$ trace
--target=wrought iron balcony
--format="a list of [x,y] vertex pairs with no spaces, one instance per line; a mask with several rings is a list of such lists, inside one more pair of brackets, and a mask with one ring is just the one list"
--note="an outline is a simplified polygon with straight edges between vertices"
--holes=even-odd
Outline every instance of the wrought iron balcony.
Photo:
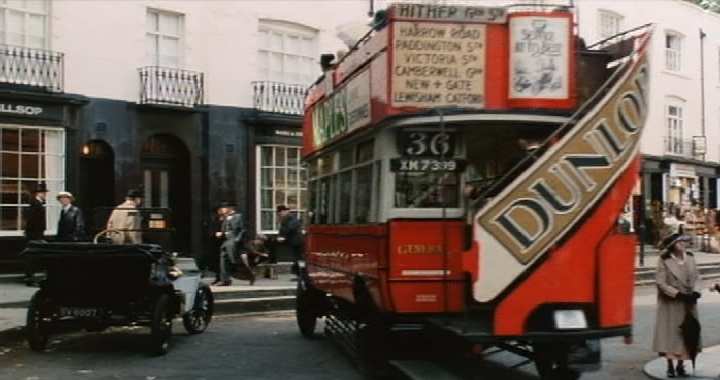
[[170,105],[188,107],[192,107],[203,104],[204,90],[204,77],[203,73],[173,68],[153,66],[139,68],[140,80],[140,104],[151,104]]
[[278,113],[296,115],[302,115],[304,111],[304,100],[307,93],[307,86],[303,85],[266,81],[256,81],[252,82],[254,95],[254,108],[261,111]]
[[693,144],[692,140],[666,136],[664,139],[664,146],[665,154],[670,155],[679,156],[689,158],[693,158],[694,154],[693,148]]
[[48,92],[59,93],[64,92],[64,54],[59,52],[15,46],[4,45],[0,45],[0,83],[8,84],[27,87],[31,89],[43,89]]

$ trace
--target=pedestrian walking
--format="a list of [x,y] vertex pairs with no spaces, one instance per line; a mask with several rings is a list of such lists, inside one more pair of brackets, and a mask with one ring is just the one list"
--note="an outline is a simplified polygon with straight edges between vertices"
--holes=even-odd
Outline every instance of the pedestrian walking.
[[205,257],[205,268],[215,274],[215,283],[220,283],[220,270],[219,263],[221,246],[225,239],[222,231],[222,227],[229,204],[226,202],[222,202],[215,210],[209,225],[208,233],[209,243]]
[[75,200],[74,196],[69,192],[63,191],[58,193],[57,200],[61,203],[62,207],[60,217],[58,223],[56,240],[63,242],[73,242],[85,240],[86,236],[85,225],[82,212],[79,207],[75,206],[73,203]]
[[693,359],[692,354],[700,351],[699,330],[696,342],[693,347],[688,347],[680,327],[687,318],[687,314],[697,319],[697,300],[700,296],[701,283],[693,254],[685,250],[685,246],[689,241],[689,237],[679,234],[673,234],[663,241],[664,251],[657,263],[656,281],[658,289],[658,302],[656,316],[656,321],[652,349],[667,359],[667,377],[686,376],[684,361]]
[[144,195],[139,189],[132,189],[127,194],[125,201],[113,210],[108,220],[106,228],[111,231],[110,236],[113,244],[142,244],[142,217],[138,209],[141,205],[143,201]]
[[[44,240],[44,233],[46,229],[46,214],[45,205],[48,189],[44,183],[39,183],[34,190],[32,197],[29,201],[29,207],[25,208],[23,217],[26,222],[25,226],[24,235],[26,244],[32,241],[39,241]],[[25,257],[25,282],[27,286],[32,286],[36,285],[34,277],[35,267],[31,259]]]
[[219,263],[220,273],[220,279],[212,284],[219,286],[228,286],[232,284],[232,278],[231,274],[236,263],[236,255],[239,255],[240,250],[243,246],[243,241],[245,232],[242,215],[235,212],[235,208],[231,205],[228,205],[224,220],[222,226],[222,233],[224,240],[221,246]]
[[298,262],[302,259],[304,244],[304,240],[302,232],[302,225],[299,219],[291,213],[289,208],[285,205],[281,205],[276,208],[280,222],[280,228],[278,234],[278,242],[282,244],[286,244],[292,252],[294,261],[292,271],[296,274],[298,274]]

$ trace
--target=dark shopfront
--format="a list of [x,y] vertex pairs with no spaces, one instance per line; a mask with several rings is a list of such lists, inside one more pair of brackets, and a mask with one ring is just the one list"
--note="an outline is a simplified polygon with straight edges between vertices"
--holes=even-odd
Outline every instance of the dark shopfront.
[[207,159],[206,147],[207,133],[207,111],[205,107],[186,108],[151,105],[140,105],[116,100],[93,99],[85,109],[79,163],[82,173],[79,179],[78,202],[94,225],[102,225],[107,217],[108,209],[120,203],[129,189],[141,188],[145,193],[144,207],[170,208],[171,222],[174,229],[173,248],[184,255],[199,255],[202,251],[202,217],[207,206],[206,188]]
[[75,164],[79,153],[77,149],[81,107],[87,103],[87,99],[81,96],[27,91],[0,90],[0,272],[18,271],[21,266],[17,256],[24,246],[23,236],[24,224],[22,212],[38,183],[44,182],[50,190],[47,203],[47,226],[46,235],[53,236],[60,211],[59,204],[55,199],[55,193],[64,190],[77,191],[78,168]]
[[[306,192],[307,172],[302,163],[301,149],[302,145],[302,118],[298,116],[259,112],[251,122],[251,134],[249,138],[251,150],[250,161],[251,174],[249,188],[255,190],[250,192],[251,231],[271,236],[275,236],[279,227],[279,222],[275,210],[278,205],[284,204],[296,211],[299,218],[304,221],[307,217]],[[292,254],[281,244],[276,250],[277,260],[282,261],[292,261]]]

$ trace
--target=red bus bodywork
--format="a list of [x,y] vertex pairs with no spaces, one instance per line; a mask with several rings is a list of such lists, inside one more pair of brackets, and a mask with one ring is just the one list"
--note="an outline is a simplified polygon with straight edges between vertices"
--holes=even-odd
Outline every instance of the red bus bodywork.
[[[546,305],[578,305],[585,310],[590,330],[600,336],[629,335],[632,322],[633,271],[636,240],[634,236],[618,232],[617,221],[638,180],[640,158],[638,150],[621,153],[623,163],[602,192],[590,201],[586,211],[561,232],[559,237],[522,265],[509,282],[484,295],[476,288],[489,273],[500,277],[505,267],[483,268],[484,258],[496,254],[497,244],[492,246],[478,233],[485,208],[474,211],[471,235],[464,218],[389,218],[376,223],[355,225],[312,224],[307,227],[306,250],[307,272],[313,286],[344,302],[373,308],[382,313],[399,316],[460,315],[480,309],[490,312],[488,334],[494,337],[527,337],[533,335],[532,316]],[[618,101],[611,92],[606,98],[582,99],[577,89],[578,57],[572,12],[558,10],[549,12],[509,12],[503,22],[485,22],[485,71],[483,115],[496,113],[515,114],[574,113],[585,100],[592,105],[574,120],[578,125],[602,110],[603,104]],[[374,32],[354,49],[312,88],[306,102],[304,129],[304,157],[312,160],[356,135],[373,133],[394,119],[428,113],[423,107],[399,107],[393,104],[394,37],[400,23],[411,22],[454,25],[474,23],[466,21],[431,20],[402,17],[397,7],[389,10],[388,26]],[[510,97],[510,45],[512,20],[525,17],[568,20],[567,96],[553,99]],[[319,139],[317,113],[322,103],[352,84],[361,75],[369,76],[369,115],[367,124],[327,133]],[[631,60],[623,66],[628,75],[614,77],[619,92],[624,81],[632,82],[645,54],[646,34],[636,40]],[[567,132],[555,141],[545,141],[549,148],[539,161],[564,148]],[[627,112],[627,104],[615,107],[632,116],[628,125],[641,123],[643,104]],[[507,186],[505,198],[512,198],[513,186],[522,184],[519,178]],[[531,175],[540,162],[526,170]],[[632,131],[622,136],[640,137]],[[508,251],[514,248],[503,242]],[[567,125],[567,131],[578,127]]]

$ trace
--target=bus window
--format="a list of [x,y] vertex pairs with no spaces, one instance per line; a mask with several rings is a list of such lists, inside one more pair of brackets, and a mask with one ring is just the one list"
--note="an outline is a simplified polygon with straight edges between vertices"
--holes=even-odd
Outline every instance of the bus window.
[[355,212],[354,223],[359,224],[369,223],[371,205],[373,166],[371,165],[367,165],[356,169],[355,202]]
[[351,216],[351,199],[353,194],[352,183],[352,171],[348,170],[349,171],[342,172],[339,177],[340,204],[339,205],[339,223],[344,224],[350,222]]
[[458,175],[454,173],[405,172],[396,174],[396,183],[395,206],[401,208],[455,208],[459,207],[459,186]]

